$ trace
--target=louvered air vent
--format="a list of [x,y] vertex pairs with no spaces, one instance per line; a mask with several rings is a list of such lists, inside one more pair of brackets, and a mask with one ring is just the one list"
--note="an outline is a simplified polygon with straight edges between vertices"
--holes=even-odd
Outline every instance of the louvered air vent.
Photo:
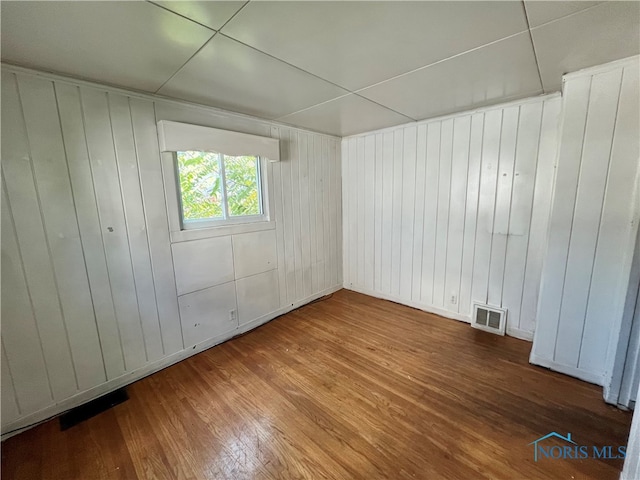
[[505,335],[506,319],[507,314],[506,310],[482,304],[474,304],[473,316],[471,325],[473,327],[500,335]]

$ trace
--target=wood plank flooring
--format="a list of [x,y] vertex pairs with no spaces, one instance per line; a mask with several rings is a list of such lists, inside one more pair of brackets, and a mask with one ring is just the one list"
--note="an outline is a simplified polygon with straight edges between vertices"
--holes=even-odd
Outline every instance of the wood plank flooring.
[[631,415],[604,404],[601,388],[527,364],[530,343],[477,331],[468,325],[342,289],[329,298],[283,316],[254,331],[213,348],[133,384],[128,389],[130,400],[62,433],[54,419],[2,443],[2,479],[272,479],[420,479],[617,479],[623,461],[598,459],[533,460],[533,440],[552,431],[571,435],[579,445],[626,445]]

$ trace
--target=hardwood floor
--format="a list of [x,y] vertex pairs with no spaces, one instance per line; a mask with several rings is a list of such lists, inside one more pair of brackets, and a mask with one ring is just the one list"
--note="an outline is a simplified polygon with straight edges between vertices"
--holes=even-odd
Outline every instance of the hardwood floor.
[[127,389],[131,400],[61,433],[56,419],[10,439],[2,444],[2,479],[91,479],[95,478],[202,479],[302,478],[479,479],[618,479],[622,460],[543,458],[534,463],[532,441],[552,431],[571,436],[580,445],[625,445],[632,415],[604,404],[601,388],[527,364],[530,343],[477,331],[465,324],[344,290],[326,300],[309,305],[275,320],[254,331],[213,348],[133,384]]

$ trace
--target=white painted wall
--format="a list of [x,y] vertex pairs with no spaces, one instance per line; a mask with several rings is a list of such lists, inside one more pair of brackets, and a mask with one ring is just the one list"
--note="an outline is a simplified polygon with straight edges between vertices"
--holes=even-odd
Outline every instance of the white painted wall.
[[534,331],[539,283],[551,196],[561,99],[556,95],[527,100],[347,138],[342,140],[344,247],[344,284],[346,288],[413,306],[449,317],[469,321],[473,302],[488,303],[508,310],[507,334],[531,340]]
[[630,59],[587,70],[566,76],[563,91],[563,115],[559,148],[559,156],[547,249],[544,265],[535,336],[531,358],[532,362],[602,385],[607,383],[612,371],[630,275],[639,214],[637,190],[637,178],[640,161],[639,116],[638,56]]
[[[621,472],[620,480],[636,480],[640,479],[640,409],[636,409],[633,416],[626,452],[625,460],[622,473]],[[640,390],[637,390],[635,394],[636,398],[640,397]]]
[[[341,286],[341,189],[339,140],[243,116],[12,68],[2,68],[2,433],[42,419],[125,384],[262,323]],[[250,228],[226,229],[223,236],[171,244],[156,127],[157,120],[171,120],[280,138],[283,161],[267,165],[267,179],[273,220],[268,229],[253,233]],[[229,317],[230,310],[238,311],[235,319]]]

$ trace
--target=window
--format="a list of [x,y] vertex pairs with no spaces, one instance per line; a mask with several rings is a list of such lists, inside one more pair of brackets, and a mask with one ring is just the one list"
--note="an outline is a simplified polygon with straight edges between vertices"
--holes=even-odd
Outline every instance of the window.
[[161,166],[171,243],[275,229],[275,221],[270,215],[274,208],[273,199],[269,194],[268,187],[272,163],[280,161],[279,139],[160,119],[158,125],[158,139],[161,155]]
[[234,156],[214,152],[196,151],[176,151],[182,229],[200,228],[225,224],[254,222],[265,220],[261,180],[261,163],[259,157],[250,155]]

